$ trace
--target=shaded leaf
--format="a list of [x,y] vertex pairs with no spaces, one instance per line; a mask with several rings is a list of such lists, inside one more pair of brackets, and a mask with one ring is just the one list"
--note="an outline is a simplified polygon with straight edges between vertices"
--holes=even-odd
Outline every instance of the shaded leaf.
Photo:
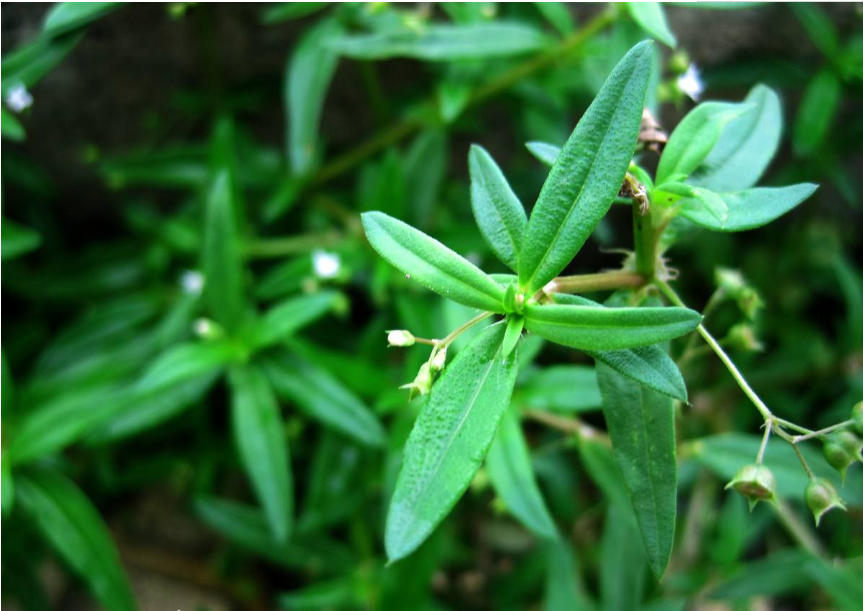
[[703,207],[695,206],[686,206],[681,209],[680,214],[700,226],[716,231],[732,232],[749,230],[763,226],[791,210],[811,196],[819,186],[809,183],[803,183],[784,187],[758,187],[733,193],[722,193],[718,194],[728,208],[728,217],[724,223],[720,223],[717,218]]
[[89,24],[123,5],[118,2],[61,2],[54,5],[48,13],[44,21],[43,32],[49,36],[56,36]]
[[3,236],[0,236],[0,257],[4,261],[6,261],[27,253],[39,247],[41,243],[41,237],[37,232],[4,218],[1,221],[0,230]]
[[809,81],[799,105],[795,119],[793,133],[793,148],[796,155],[805,156],[811,155],[823,145],[831,125],[837,114],[842,93],[842,86],[838,77],[829,69],[824,69]]
[[540,161],[549,167],[553,167],[553,166],[561,152],[561,147],[548,143],[536,141],[526,142],[526,147],[531,154]]
[[237,361],[240,355],[236,347],[226,342],[215,341],[180,344],[169,349],[160,355],[139,380],[136,385],[136,391],[158,391],[188,380],[199,378],[218,372],[227,364]]
[[520,403],[533,409],[568,411],[576,412],[593,410],[601,407],[602,402],[594,368],[580,365],[556,365],[545,367],[529,377],[524,385],[520,387],[517,396]]
[[272,307],[256,322],[250,332],[251,336],[250,342],[253,348],[260,349],[278,343],[319,318],[329,311],[334,305],[340,294],[335,291],[324,290],[318,292],[287,299]]
[[675,48],[677,44],[676,38],[669,28],[662,5],[658,2],[626,2],[626,7],[630,14],[639,26],[649,34],[662,42],[671,48]]

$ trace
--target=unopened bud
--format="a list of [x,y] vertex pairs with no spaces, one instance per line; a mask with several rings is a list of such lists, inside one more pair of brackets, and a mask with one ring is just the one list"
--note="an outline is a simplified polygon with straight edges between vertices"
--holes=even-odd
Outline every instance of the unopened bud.
[[738,323],[730,329],[725,339],[726,343],[733,347],[743,351],[763,351],[764,347],[762,343],[756,338],[754,327],[748,323]]
[[445,366],[447,354],[447,348],[445,347],[436,352],[434,356],[431,361],[431,369],[438,372],[442,370]]
[[776,483],[775,478],[770,470],[762,464],[754,464],[746,466],[739,470],[733,479],[726,485],[726,489],[733,488],[749,501],[750,511],[758,501],[771,501],[775,500]]
[[840,430],[829,435],[826,439],[823,446],[823,451],[825,458],[829,464],[841,474],[844,483],[848,467],[860,459],[861,446],[863,448],[863,442],[853,431],[847,430]]
[[222,336],[222,329],[218,324],[207,318],[199,318],[194,321],[193,326],[194,333],[199,337],[203,339],[214,339]]
[[408,347],[414,345],[415,341],[415,337],[409,331],[403,330],[387,330],[387,336],[388,344],[393,347]]
[[805,499],[808,507],[813,514],[817,526],[819,525],[821,517],[827,512],[834,508],[838,508],[844,511],[846,507],[839,495],[835,487],[829,480],[815,477],[811,479],[806,488],[805,493]]

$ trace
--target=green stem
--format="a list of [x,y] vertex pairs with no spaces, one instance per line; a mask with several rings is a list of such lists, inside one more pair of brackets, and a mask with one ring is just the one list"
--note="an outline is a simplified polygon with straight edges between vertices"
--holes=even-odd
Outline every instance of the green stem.
[[[717,355],[732,375],[736,382],[766,421],[774,419],[771,411],[752,388],[727,354],[703,325],[699,324],[697,331]],[[666,281],[656,280],[654,283],[665,296],[673,303],[681,307],[687,307]]]
[[655,274],[656,250],[656,242],[651,213],[649,210],[643,215],[639,205],[634,202],[632,206],[633,222],[633,234],[635,250],[635,266],[637,272],[646,278],[653,278]]
[[805,549],[813,555],[821,558],[825,558],[825,551],[819,540],[815,536],[807,525],[799,520],[798,516],[792,511],[790,507],[781,501],[778,500],[772,504],[781,522],[791,536]]
[[546,294],[557,293],[580,293],[607,290],[613,290],[621,288],[639,288],[646,283],[645,277],[640,274],[621,270],[601,273],[557,277],[546,285],[543,290]]
[[765,430],[759,450],[757,456],[756,460],[756,464],[761,464],[763,460],[766,449],[773,426],[773,421],[774,420],[770,419],[765,422]]
[[822,436],[834,431],[848,426],[854,423],[852,420],[847,420],[817,431],[812,431],[802,435],[795,436],[792,443],[796,444],[809,439]]
[[341,241],[342,237],[339,232],[332,231],[324,233],[275,238],[265,238],[253,240],[246,245],[245,252],[247,257],[258,258],[272,258],[312,251],[317,248],[336,245]]
[[441,340],[440,340],[435,343],[429,359],[431,361],[434,357],[441,349],[445,349],[463,333],[475,325],[488,317],[492,316],[493,312],[483,312],[461,325]]
[[[592,37],[610,25],[615,19],[614,11],[604,11],[589,21],[579,30],[562,41],[557,48],[519,64],[484,85],[480,86],[470,95],[467,106],[473,106],[504,91],[525,78],[552,65],[563,57],[576,50]],[[422,119],[411,118],[396,123],[382,132],[361,143],[357,147],[334,159],[326,165],[304,185],[305,189],[318,186],[346,172],[366,158],[417,131],[426,123]],[[433,111],[436,105],[433,99],[420,105],[421,109]],[[421,116],[429,113],[423,112],[415,113]]]

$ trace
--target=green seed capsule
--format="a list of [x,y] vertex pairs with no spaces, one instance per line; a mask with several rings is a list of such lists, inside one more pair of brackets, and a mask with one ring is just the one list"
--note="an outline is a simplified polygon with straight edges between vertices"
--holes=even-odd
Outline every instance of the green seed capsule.
[[844,483],[847,470],[850,465],[860,459],[860,453],[863,442],[853,431],[847,430],[840,430],[829,435],[826,439],[823,446],[823,451],[825,458],[829,464],[841,474]]
[[806,488],[805,493],[806,503],[815,518],[816,526],[820,525],[820,520],[823,514],[834,508],[838,508],[844,511],[846,507],[839,495],[835,487],[830,481],[823,478],[812,478]]
[[732,488],[748,499],[750,511],[758,501],[771,501],[775,500],[776,483],[775,478],[770,470],[762,464],[754,464],[746,466],[739,470],[733,479],[726,485],[726,489]]
[[852,427],[856,432],[857,434],[863,436],[863,401],[860,401],[852,407],[851,414]]

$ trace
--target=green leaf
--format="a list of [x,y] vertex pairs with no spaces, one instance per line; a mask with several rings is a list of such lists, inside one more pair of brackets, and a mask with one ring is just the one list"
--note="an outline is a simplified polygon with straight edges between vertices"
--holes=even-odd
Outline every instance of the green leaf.
[[659,2],[626,2],[626,7],[632,17],[641,28],[671,48],[675,48],[677,44],[676,38],[668,26],[663,8]]
[[863,597],[863,584],[860,579],[862,564],[859,556],[849,560],[839,566],[825,561],[817,557],[809,556],[805,565],[806,573],[820,585],[828,594],[833,601],[844,611],[853,611],[858,608]]
[[400,221],[380,212],[362,213],[362,222],[369,242],[384,259],[421,285],[441,295],[459,303],[484,310],[503,313],[503,290],[500,285],[471,263],[436,240]]
[[610,504],[607,509],[600,549],[600,591],[604,610],[610,611],[638,611],[641,607],[647,573],[647,560],[643,550],[633,543],[640,535],[637,524],[628,508],[621,508],[614,504]]
[[[13,113],[4,106],[0,109],[2,121],[0,125],[2,128],[2,137],[9,140],[19,142],[25,140],[26,136],[24,128]],[[5,242],[5,237],[3,241]]]
[[507,318],[507,324],[503,344],[503,357],[505,358],[509,356],[515,348],[517,343],[521,336],[524,325],[524,316],[512,315]]
[[634,46],[615,68],[581,119],[558,157],[545,182],[532,212],[519,261],[519,282],[528,294],[540,289],[563,269],[575,255],[610,207],[621,186],[636,143],[654,48],[649,41]]
[[385,544],[389,561],[395,561],[411,553],[429,536],[465,491],[479,468],[493,440],[500,420],[509,403],[516,376],[516,358],[503,359],[502,355],[503,325],[495,325],[487,329],[460,352],[446,368],[434,386],[427,402],[415,424],[404,450],[404,457],[387,518]]
[[43,33],[49,36],[57,36],[89,24],[97,20],[116,9],[121,7],[123,3],[117,2],[63,2],[54,4],[44,20]]
[[410,203],[409,218],[417,227],[426,227],[439,200],[441,190],[443,186],[447,168],[447,140],[445,131],[435,127],[425,129],[417,135],[405,153],[403,164],[407,199]]
[[508,510],[527,528],[541,538],[554,538],[559,535],[537,484],[533,470],[529,448],[522,432],[518,416],[510,409],[505,412],[486,460],[486,468],[494,489],[504,502]]
[[324,290],[315,293],[287,299],[269,309],[260,319],[256,321],[252,330],[250,342],[253,349],[260,349],[277,343],[292,335],[298,330],[313,322],[328,312],[334,306],[340,294],[335,291]]
[[810,3],[794,3],[788,6],[804,28],[809,38],[815,45],[828,59],[836,60],[840,47],[838,32],[828,16],[824,13],[822,9]]
[[[726,481],[730,481],[742,466],[752,463],[759,450],[761,436],[735,433],[728,433],[702,438],[690,443],[686,453]],[[808,482],[808,477],[793,449],[789,444],[770,442],[765,453],[764,463],[774,474],[777,484],[777,495],[781,498],[795,499],[802,502],[805,488]],[[842,498],[849,504],[858,505],[863,504],[863,478],[849,472],[847,483],[842,487],[840,475],[828,465],[820,448],[806,444],[800,444],[800,449],[815,476],[829,479],[841,493]]]
[[518,256],[527,224],[527,217],[522,204],[509,185],[504,175],[487,151],[478,145],[472,145],[469,155],[469,163],[471,183],[471,202],[474,216],[481,233],[496,256],[512,270],[517,271],[518,263]]
[[304,17],[319,11],[327,7],[331,3],[325,2],[287,2],[270,5],[263,13],[262,22],[267,25],[270,25]]
[[337,19],[324,19],[304,34],[289,60],[286,69],[284,98],[288,129],[288,154],[294,175],[303,175],[312,170],[320,156],[319,145],[319,127],[326,95],[338,64],[338,55],[327,46],[328,42],[337,38],[344,32]]
[[112,386],[102,386],[80,390],[69,390],[53,397],[46,403],[30,411],[16,429],[15,434],[7,451],[9,460],[17,464],[28,462],[45,455],[55,452],[80,439],[97,428],[128,405],[129,395]]
[[134,610],[136,607],[131,590],[109,531],[96,510],[80,490],[70,481],[57,473],[44,470],[29,470],[19,476],[17,486],[18,497],[26,511],[33,519],[41,532],[51,545],[86,583],[101,605],[109,611]]
[[544,164],[550,167],[553,167],[561,151],[561,147],[548,143],[536,141],[527,142],[525,146],[532,155]]
[[807,573],[806,568],[807,562],[811,557],[809,553],[794,549],[780,549],[772,552],[766,558],[749,561],[737,571],[713,587],[709,594],[709,599],[745,602],[756,596],[773,597],[782,597],[795,592],[800,593],[807,591],[812,587],[812,579]]
[[718,141],[726,124],[745,113],[753,109],[751,105],[720,102],[706,102],[699,105],[689,112],[673,131],[662,153],[657,170],[655,181],[657,185],[667,182],[674,174],[689,175],[702,163]]
[[16,50],[3,59],[0,69],[2,73],[2,92],[3,96],[7,95],[10,89],[22,85],[30,89],[57,66],[77,45],[83,38],[83,33],[74,33],[54,38],[40,37],[33,42]]
[[330,42],[329,46],[341,54],[355,59],[376,60],[397,57],[405,57],[429,61],[445,61],[513,56],[540,50],[545,46],[546,40],[542,32],[526,25],[498,21],[460,25],[442,24],[430,24],[414,29],[391,31],[343,36]]
[[293,611],[317,611],[321,609],[345,609],[358,608],[362,606],[355,578],[351,575],[317,583],[294,589],[290,592],[279,595],[278,600],[278,608]]
[[568,3],[562,2],[533,2],[536,8],[549,23],[557,29],[559,33],[565,36],[571,34],[575,28],[575,22]]
[[277,403],[267,379],[261,371],[250,365],[232,367],[228,377],[231,393],[232,428],[242,463],[254,490],[261,503],[273,534],[277,541],[286,541],[289,535],[293,511],[293,486],[287,446],[287,439]]
[[236,330],[244,315],[245,307],[242,284],[243,266],[232,201],[232,189],[230,177],[227,171],[222,171],[216,177],[207,197],[202,260],[202,268],[205,276],[204,297],[215,319],[230,332]]
[[655,346],[646,346],[629,350],[586,352],[589,356],[613,369],[624,376],[630,378],[648,388],[670,397],[685,402],[689,400],[684,380],[675,363],[666,352]]
[[0,501],[2,501],[2,517],[5,519],[11,514],[15,500],[15,484],[11,462],[4,454],[0,459]]
[[381,447],[385,439],[385,432],[374,414],[351,391],[346,388],[329,372],[294,354],[284,351],[278,355],[268,358],[264,361],[263,367],[276,393],[285,400],[294,402],[312,418],[362,444],[371,447]]
[[778,95],[769,87],[758,83],[742,102],[753,105],[753,109],[731,120],[725,127],[716,144],[688,180],[690,184],[719,192],[735,191],[752,187],[757,183],[778,149],[782,130],[782,110]]
[[593,608],[583,589],[578,577],[578,569],[574,552],[569,544],[564,539],[558,538],[545,543],[546,569],[545,573],[546,579],[543,607],[544,611],[569,611]]
[[589,411],[600,408],[602,403],[594,368],[581,365],[556,365],[545,367],[529,377],[517,393],[517,399],[519,403],[533,409],[573,412]]
[[6,261],[27,253],[39,247],[41,243],[41,237],[37,232],[4,218],[0,227],[0,259]]
[[809,81],[799,105],[794,124],[793,137],[793,148],[796,155],[807,156],[811,155],[823,145],[831,125],[837,114],[842,94],[842,84],[836,75],[829,69],[824,69]]
[[640,528],[649,564],[656,577],[661,579],[670,558],[675,530],[677,493],[676,469],[676,445],[674,429],[674,412],[672,399],[656,393],[621,375],[605,365],[597,364],[597,375],[603,398],[603,409],[617,464],[629,491],[633,509]]
[[791,210],[811,196],[819,186],[809,183],[802,183],[785,187],[758,187],[733,193],[722,193],[718,194],[728,208],[728,217],[725,223],[719,223],[715,216],[702,207],[683,207],[680,214],[700,226],[716,231],[732,232],[749,230],[763,226]]
[[685,308],[658,307],[654,308],[611,308],[576,305],[541,305],[528,303],[525,307],[525,326],[527,330],[556,343],[573,348],[592,351],[615,350],[645,346],[678,337],[695,329],[701,321],[701,314]]
[[136,390],[152,392],[168,388],[185,381],[199,378],[219,372],[224,366],[239,359],[240,354],[235,346],[226,342],[215,341],[180,344],[169,349],[160,355],[139,380],[136,385]]
[[697,215],[706,212],[713,218],[714,223],[720,227],[724,226],[728,216],[728,207],[721,196],[705,188],[695,187],[685,183],[677,182],[667,182],[657,187],[652,196],[653,201],[661,205],[669,205],[676,202],[681,214],[685,216],[693,212]]

